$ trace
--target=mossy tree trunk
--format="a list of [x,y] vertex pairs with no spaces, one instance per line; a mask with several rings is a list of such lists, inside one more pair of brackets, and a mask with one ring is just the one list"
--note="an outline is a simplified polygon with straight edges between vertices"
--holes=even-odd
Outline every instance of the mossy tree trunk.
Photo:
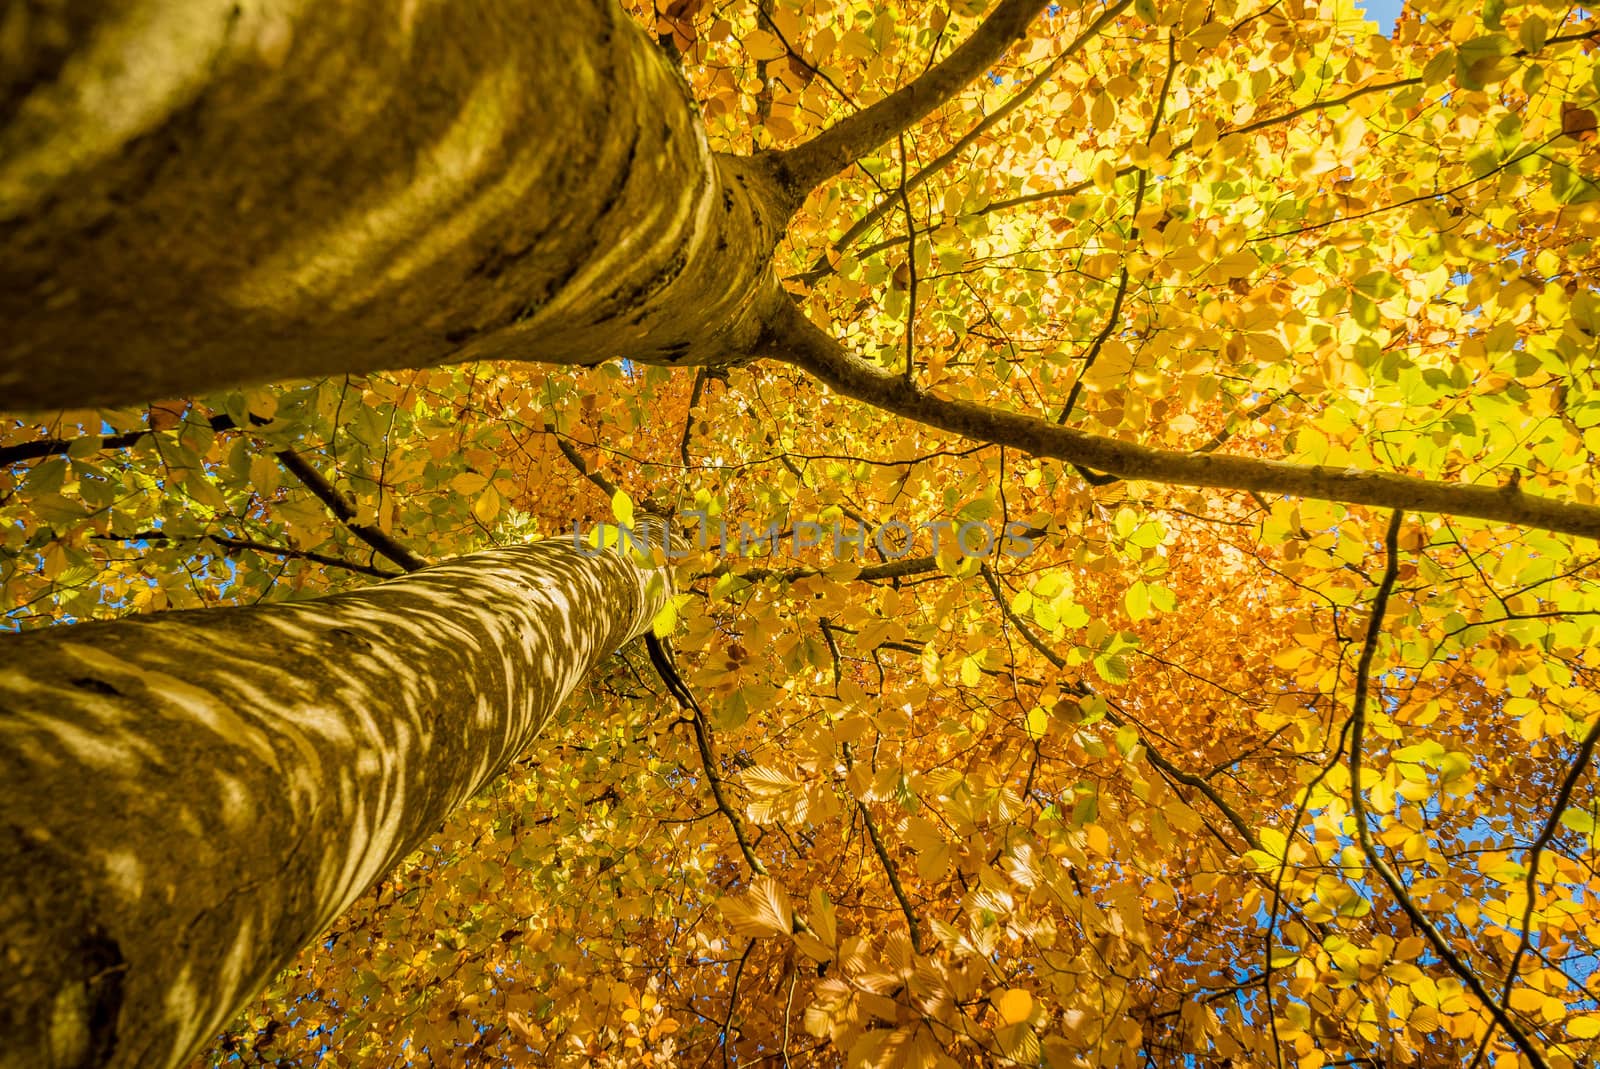
[[0,1054],[2,1069],[110,1066],[150,1069],[176,1065],[202,1045],[300,949],[526,747],[593,664],[645,630],[667,594],[666,573],[611,550],[592,557],[561,541],[467,556],[356,592],[305,603],[183,612],[40,630],[0,640]]

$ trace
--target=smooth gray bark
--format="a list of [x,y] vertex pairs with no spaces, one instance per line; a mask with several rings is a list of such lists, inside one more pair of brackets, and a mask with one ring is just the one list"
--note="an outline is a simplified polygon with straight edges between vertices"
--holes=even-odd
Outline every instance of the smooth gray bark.
[[589,364],[618,355],[658,363],[732,362],[746,355],[780,291],[769,260],[799,193],[783,187],[775,161],[713,155],[679,75],[613,0],[430,0],[408,5],[293,0],[140,0],[20,10],[21,48],[11,66],[0,56],[0,390],[7,408],[72,407],[189,395],[227,385],[494,358]]
[[48,629],[0,638],[0,1065],[8,1069],[108,1066],[156,1069],[179,1064],[215,1034],[237,1009],[365,890],[525,749],[592,665],[647,628],[668,592],[666,572],[613,551],[589,557],[565,542],[551,541],[464,557],[356,592],[305,603],[183,612]]

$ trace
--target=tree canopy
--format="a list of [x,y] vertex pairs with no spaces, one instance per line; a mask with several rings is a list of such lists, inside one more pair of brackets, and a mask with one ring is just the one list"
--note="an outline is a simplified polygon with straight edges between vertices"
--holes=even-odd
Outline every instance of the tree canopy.
[[804,195],[776,240],[771,266],[787,302],[722,357],[675,362],[617,341],[590,361],[485,361],[353,373],[10,419],[0,429],[0,586],[11,627],[319,596],[486,547],[577,534],[648,511],[694,513],[710,536],[679,567],[674,607],[659,620],[698,708],[681,708],[640,652],[622,654],[578,692],[515,767],[360,900],[217,1040],[202,1064],[1084,1066],[1589,1065],[1600,1055],[1600,831],[1596,454],[1600,452],[1600,67],[1591,12],[1545,1],[1412,2],[1387,37],[1349,0],[1142,0],[1036,7],[973,78],[936,94],[905,128],[829,137],[920,80],[1000,18],[982,1],[630,0],[628,13],[686,84],[710,150],[731,159],[783,160]]

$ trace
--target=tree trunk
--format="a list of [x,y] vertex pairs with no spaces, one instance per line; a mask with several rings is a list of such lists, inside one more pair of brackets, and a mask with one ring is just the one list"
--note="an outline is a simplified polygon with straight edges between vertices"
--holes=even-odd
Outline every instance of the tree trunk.
[[400,6],[350,0],[136,0],[120,4],[23,5],[20,34],[0,40],[0,381],[7,408],[79,406],[185,395],[233,384],[492,358],[587,364],[625,353],[632,361],[694,364],[742,359],[782,294],[769,263],[799,191],[785,187],[776,161],[713,155],[678,74],[612,0],[431,0]]
[[553,540],[465,557],[357,592],[304,603],[196,611],[56,628],[6,637],[0,650],[0,1068],[123,1066],[155,1069],[178,1064],[220,1029],[235,1011],[377,879],[434,831],[449,812],[507,768],[594,664],[646,629],[667,594],[666,574],[611,550],[591,557]]

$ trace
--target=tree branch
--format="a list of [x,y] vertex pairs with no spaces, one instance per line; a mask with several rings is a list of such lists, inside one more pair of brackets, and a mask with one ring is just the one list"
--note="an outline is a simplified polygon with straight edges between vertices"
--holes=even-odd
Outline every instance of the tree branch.
[[700,758],[715,805],[730,825],[737,844],[751,871],[757,875],[767,875],[768,871],[754,850],[740,816],[726,798],[710,736],[711,730],[703,713],[696,709],[683,719],[688,721],[694,734]]
[[1377,851],[1368,826],[1368,813],[1362,787],[1364,732],[1371,668],[1379,638],[1383,633],[1387,603],[1397,580],[1399,565],[1398,539],[1403,513],[1398,509],[1392,513],[1385,537],[1386,569],[1375,594],[1367,631],[1357,664],[1348,753],[1351,810],[1361,850],[1414,928],[1425,936],[1436,954],[1468,988],[1536,1069],[1549,1069],[1543,1055],[1509,1012],[1492,998],[1475,972],[1461,960],[1433,923],[1418,909],[1401,880]]
[[[1093,340],[1056,422],[1067,424],[1089,374],[1106,342],[1119,327],[1122,311],[1130,287],[1130,273],[1125,259],[1121,267],[1118,287],[1105,325]],[[1161,124],[1177,65],[1176,37],[1170,30],[1167,36],[1168,61],[1145,141],[1147,146],[1153,142]],[[1132,244],[1140,235],[1138,220],[1147,191],[1149,171],[1141,168],[1137,172],[1136,192],[1129,216],[1128,242]]]
[[[1133,0],[1117,0],[1026,85],[987,115],[945,151],[904,181],[903,190],[908,193],[916,189],[949,166],[981,136],[1037,94],[1055,75],[1066,61],[1078,53],[1086,43],[1098,35],[1108,23],[1131,4]],[[841,252],[856,242],[892,209],[895,202],[895,196],[885,196],[845,232],[832,246],[834,252]],[[827,257],[819,257],[805,277],[820,277],[827,272]]]
[[947,57],[915,81],[869,107],[846,118],[804,144],[775,155],[774,160],[800,193],[811,189],[909,127],[948,100],[1001,58],[1050,0],[1003,0],[973,34]]
[[340,491],[317,470],[311,463],[294,451],[285,449],[275,452],[275,457],[354,534],[365,542],[376,552],[409,572],[426,567],[428,562],[404,546],[376,525],[357,522],[355,509]]
[[609,500],[617,494],[618,487],[603,474],[591,470],[582,456],[552,424],[546,423],[543,428],[545,432],[553,436],[559,449],[563,455],[582,477],[589,481],[604,493]]
[[303,560],[381,579],[391,579],[403,574],[325,554],[246,539],[216,534],[207,534],[192,536],[175,536],[159,531],[143,531],[125,536],[92,536],[99,541],[112,541],[121,543],[194,541],[208,540],[230,552],[251,551],[283,558]]
[[[1186,785],[1198,791],[1217,808],[1251,848],[1261,850],[1261,842],[1251,827],[1206,779],[1183,769],[1168,760],[1137,725],[1130,725],[1138,732],[1140,744],[1144,746],[1147,759],[1169,780]],[[1066,672],[1066,661],[1046,644],[1022,618],[1012,610],[991,567],[985,564],[981,571],[996,603],[1007,620],[1029,644],[1059,671]],[[1106,719],[1119,728],[1129,722],[1111,707],[1108,700]],[[1069,688],[1086,696],[1095,694],[1093,688],[1081,680],[1074,680]]]
[[[696,422],[693,411],[701,401],[708,376],[707,368],[699,368],[696,372],[688,402],[685,424],[679,447],[680,456],[686,469],[693,466],[689,450],[692,435]],[[565,453],[565,443],[562,449]]]
[[[860,572],[851,578],[858,581],[877,581],[907,577],[937,570],[937,561],[933,555],[894,559],[881,563],[862,566]],[[808,577],[826,574],[828,570],[802,567],[790,569],[758,568],[737,572],[725,565],[720,565],[708,572],[695,576],[696,579],[722,576],[730,573],[751,583],[772,579],[789,582]]]
[[857,799],[856,804],[874,852],[884,871],[893,894],[908,924],[908,931],[913,950],[923,953],[920,924],[904,888],[895,864],[889,856],[878,829],[865,803]]
[[[0,467],[9,467],[24,461],[67,454],[72,447],[85,437],[68,438],[47,438],[0,447]],[[95,452],[135,446],[143,437],[160,433],[154,428],[146,428],[103,437],[92,437]],[[237,429],[232,419],[224,413],[209,417],[209,424],[214,431]]]
[[758,345],[757,354],[789,363],[812,375],[839,393],[892,413],[972,439],[1017,448],[1035,456],[1052,458],[1122,477],[1175,485],[1269,493],[1392,509],[1455,515],[1600,539],[1600,507],[1532,495],[1514,489],[1439,482],[1395,473],[1234,456],[1170,451],[1095,435],[1036,417],[940,397],[905,381],[852,353],[814,324],[793,301],[783,305]]
[[[426,566],[428,561],[414,553],[377,526],[357,522],[356,510],[339,490],[308,461],[293,450],[274,450],[272,455],[333,513],[345,528],[379,554],[409,572]],[[0,466],[9,466],[26,460],[66,454],[78,439],[50,438],[0,448]],[[326,558],[264,546],[250,546],[266,552],[295,556],[380,577],[394,577],[392,573],[366,566],[357,566],[333,557]],[[154,427],[97,438],[96,451],[131,447],[145,437],[159,433]],[[242,430],[228,414],[218,413],[206,418],[212,431]]]
[[[1538,888],[1538,874],[1543,854],[1559,830],[1561,817],[1568,807],[1577,784],[1588,770],[1600,740],[1600,718],[1585,733],[1576,757],[1563,778],[1548,818],[1529,851],[1524,889],[1525,904],[1520,926],[1521,930],[1517,948],[1507,968],[1500,999],[1501,1008],[1509,1010],[1509,1002],[1520,968],[1520,964],[1531,945],[1532,921]],[[1475,1069],[1481,1062],[1494,1035],[1494,1027],[1486,1031],[1468,1069]]]

